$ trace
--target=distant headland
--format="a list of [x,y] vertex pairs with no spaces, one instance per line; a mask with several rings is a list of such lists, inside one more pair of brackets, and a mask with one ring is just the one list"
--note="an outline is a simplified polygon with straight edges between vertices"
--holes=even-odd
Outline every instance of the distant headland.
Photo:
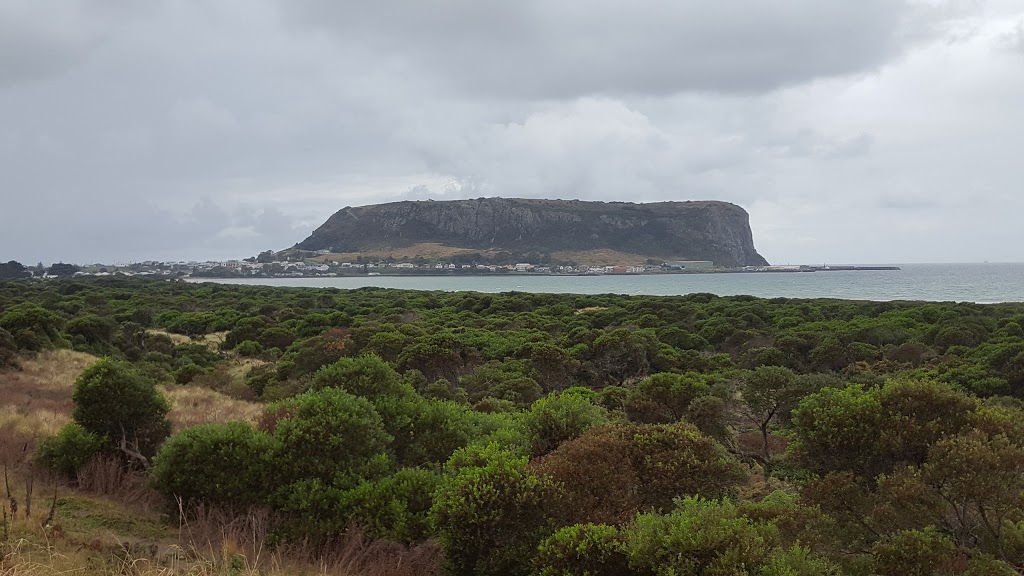
[[767,266],[768,262],[755,250],[747,212],[735,204],[713,201],[638,203],[499,198],[481,198],[473,200],[437,201],[409,201],[340,209],[293,250],[338,256],[343,260],[360,256],[373,259],[412,259],[418,257],[430,260],[475,259],[478,263],[499,264],[503,260],[540,265],[640,266],[666,262],[710,262],[717,267]]

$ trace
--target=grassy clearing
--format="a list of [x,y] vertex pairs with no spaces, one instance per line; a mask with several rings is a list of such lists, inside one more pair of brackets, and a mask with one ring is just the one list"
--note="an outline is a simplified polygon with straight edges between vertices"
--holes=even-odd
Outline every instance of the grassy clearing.
[[67,350],[49,350],[21,361],[22,371],[0,371],[0,435],[0,464],[16,467],[24,463],[34,452],[38,442],[55,433],[70,420],[72,407],[71,394],[75,380],[82,371],[96,361],[95,357],[84,353]]
[[325,263],[334,262],[355,262],[359,256],[373,260],[382,260],[390,257],[400,261],[406,261],[417,257],[421,257],[429,260],[449,258],[460,255],[480,254],[486,256],[493,256],[496,252],[491,250],[469,249],[449,246],[437,243],[418,243],[406,247],[383,249],[354,253],[333,253],[312,258],[312,260]]
[[176,345],[181,344],[187,344],[193,342],[192,338],[186,335],[174,333],[158,329],[147,329],[145,333],[156,335],[161,335],[166,336],[171,339],[172,343]]
[[[382,260],[390,257],[398,261],[408,261],[418,257],[430,260],[444,260],[455,256],[477,254],[490,258],[498,254],[497,250],[459,248],[436,243],[418,243],[405,247],[374,250],[356,253],[333,253],[312,258],[312,260],[323,263],[339,262],[356,262],[358,257],[373,260]],[[555,261],[572,262],[596,266],[619,265],[644,265],[650,256],[605,249],[562,251],[551,251],[551,256]]]
[[240,420],[254,423],[263,409],[263,404],[234,398],[220,392],[196,386],[161,386],[160,389],[168,399],[172,407],[168,417],[171,421],[175,431],[203,424]]
[[642,266],[650,256],[605,249],[597,249],[593,250],[567,251],[555,251],[551,253],[552,258],[559,261],[575,262],[592,266],[611,266],[616,265],[631,266]]

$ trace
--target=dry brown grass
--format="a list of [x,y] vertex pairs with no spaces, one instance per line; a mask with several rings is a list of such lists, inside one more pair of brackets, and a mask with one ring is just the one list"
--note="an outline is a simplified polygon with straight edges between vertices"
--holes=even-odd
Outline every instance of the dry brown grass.
[[152,513],[140,513],[96,496],[82,496],[65,490],[58,502],[57,513],[48,525],[43,525],[49,513],[49,502],[29,518],[20,517],[11,524],[6,540],[0,541],[0,576],[17,576],[126,574],[140,576],[316,575],[331,576],[436,576],[440,574],[441,558],[439,547],[434,542],[408,548],[392,542],[370,541],[358,530],[351,530],[326,547],[303,545],[271,549],[266,539],[274,518],[266,512],[252,512],[239,516],[231,516],[216,510],[193,510],[189,521],[181,520],[177,528],[160,525]]
[[96,361],[95,357],[84,353],[67,350],[49,350],[21,362],[22,370],[0,372],[0,438],[0,463],[15,466],[22,464],[33,453],[38,442],[55,433],[70,420],[72,407],[71,396],[75,380],[82,371]]
[[186,335],[168,332],[168,331],[156,329],[147,329],[146,332],[150,334],[166,336],[171,339],[172,343],[176,345],[181,344],[187,344],[193,342],[192,338]]
[[559,261],[565,261],[594,266],[608,266],[612,265],[635,266],[644,265],[649,256],[604,249],[597,249],[593,250],[565,251],[555,251],[551,253],[552,258]]
[[[487,257],[493,257],[498,251],[494,250],[461,248],[435,243],[418,243],[406,247],[372,250],[356,253],[334,253],[315,257],[311,260],[324,263],[333,262],[355,262],[358,257],[381,260],[390,257],[400,261],[408,261],[418,256],[430,260],[451,258],[459,255],[480,254]],[[577,263],[597,266],[616,265],[643,265],[650,256],[605,249],[565,251],[551,251],[552,258],[558,261],[572,261]]]
[[263,409],[262,404],[234,398],[213,390],[196,386],[160,386],[161,390],[168,399],[172,407],[168,416],[175,431],[203,424],[238,420],[255,423]]
[[391,257],[399,261],[410,260],[418,256],[428,259],[442,259],[460,255],[480,254],[486,256],[493,256],[496,252],[492,250],[470,249],[449,246],[437,243],[418,243],[406,247],[371,250],[365,252],[351,253],[333,253],[312,258],[312,260],[319,262],[355,262],[358,256],[373,259],[384,259]]
[[192,337],[186,335],[174,333],[158,329],[149,329],[145,331],[150,334],[163,335],[171,339],[172,343],[176,345],[183,344],[205,344],[212,350],[217,351],[222,343],[224,342],[228,333],[227,331],[209,333]]

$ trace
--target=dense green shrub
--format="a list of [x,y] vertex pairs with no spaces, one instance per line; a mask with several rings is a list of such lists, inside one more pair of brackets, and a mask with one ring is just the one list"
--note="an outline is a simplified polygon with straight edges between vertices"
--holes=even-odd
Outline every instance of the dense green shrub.
[[118,328],[117,323],[110,318],[106,318],[93,314],[89,314],[76,317],[67,323],[66,332],[72,336],[81,336],[89,344],[94,344],[109,343],[113,338]]
[[65,325],[62,317],[36,304],[27,302],[10,307],[0,315],[0,328],[6,330],[15,336],[15,340],[22,349],[33,350],[38,350],[44,347],[54,345],[60,341],[60,329]]
[[576,439],[565,443],[551,453],[531,463],[531,470],[548,476],[564,485],[566,506],[572,522],[620,523],[627,520],[640,510],[670,510],[675,497],[687,495],[700,495],[713,498],[729,495],[746,477],[745,470],[717,442],[703,435],[690,424],[681,423],[668,425],[639,425],[593,428]]
[[881,576],[932,576],[952,563],[955,551],[955,545],[951,540],[934,529],[929,528],[922,531],[901,531],[878,543],[871,549],[876,559],[876,571]]
[[150,474],[151,482],[154,488],[169,498],[181,498],[185,503],[202,502],[218,505],[243,506],[264,503],[272,490],[272,483],[276,475],[272,470],[271,456],[275,451],[275,443],[271,437],[242,422],[230,422],[222,424],[209,424],[186,429],[170,437],[155,456]]
[[560,394],[556,392],[535,402],[524,416],[524,422],[531,436],[531,456],[536,457],[549,453],[562,443],[577,437],[591,427],[608,423],[607,413],[602,407],[594,405],[589,398],[581,394],[567,391]]
[[174,379],[176,384],[183,385],[192,383],[195,378],[201,375],[209,373],[210,370],[192,363],[181,366],[174,374]]
[[380,416],[369,401],[336,388],[327,388],[318,391],[304,393],[268,406],[263,422],[263,428],[272,434],[277,442],[272,464],[284,479],[295,480],[314,478],[329,483],[334,480],[336,475],[349,473],[386,449],[393,438],[387,434]]
[[529,574],[531,560],[540,541],[553,531],[559,492],[554,482],[526,470],[526,459],[498,450],[481,453],[487,460],[478,466],[463,465],[442,483],[437,492],[431,514],[434,528],[445,550],[445,557],[450,573],[459,576],[482,576],[496,574],[513,576]]
[[717,576],[754,574],[767,563],[780,542],[776,528],[771,523],[759,522],[738,515],[734,505],[726,501],[686,498],[670,514],[641,514],[624,531],[631,569],[640,573],[668,576],[678,574],[711,575]]
[[73,422],[64,426],[57,435],[46,439],[39,446],[36,458],[38,463],[68,479],[74,479],[80,469],[96,456],[102,453],[105,449],[103,439],[91,433],[78,424]]
[[167,401],[156,389],[152,383],[145,380],[127,363],[107,358],[98,361],[84,371],[76,381],[72,397],[74,405],[72,416],[85,430],[103,439],[108,446],[115,446],[122,442],[128,442],[143,455],[148,457],[153,455],[160,444],[170,432],[170,423],[166,418],[169,408]]
[[432,400],[409,400],[402,403],[405,409],[405,416],[394,429],[391,451],[395,456],[397,462],[405,466],[435,465],[443,463],[457,450],[465,446],[474,438],[478,431],[473,414],[464,406],[452,402]]
[[0,327],[0,369],[17,366],[16,357],[17,357],[18,347],[14,337],[11,333]]
[[625,550],[624,539],[615,526],[592,524],[578,524],[561,529],[540,543],[534,563],[534,574],[538,576],[617,576],[630,573],[628,557]]
[[364,355],[353,358],[342,358],[336,362],[322,368],[313,375],[312,389],[337,388],[354,395],[375,401],[388,397],[399,397],[411,395],[414,391],[392,367],[375,355]]
[[348,524],[361,526],[367,529],[372,537],[408,543],[425,541],[431,535],[430,524],[430,511],[433,504],[433,496],[442,480],[437,473],[415,468],[404,468],[393,474],[375,481],[364,481],[343,496],[342,507],[347,510]]
[[870,478],[892,469],[899,464],[924,464],[930,446],[944,437],[958,433],[967,426],[978,405],[976,400],[943,383],[914,380],[891,380],[881,387],[865,390],[855,385],[842,389],[826,388],[803,399],[793,414],[794,441],[789,451],[796,461],[817,472],[848,471]]
[[252,340],[245,340],[237,345],[235,348],[236,352],[241,356],[246,357],[254,357],[259,355],[262,351],[262,347],[259,343]]
[[[278,365],[279,373],[282,378],[297,378],[314,373],[323,367],[327,366],[339,361],[343,357],[351,355],[354,351],[349,332],[339,328],[332,328],[316,336],[297,341],[288,346]],[[285,347],[277,347],[285,350]]]
[[709,395],[710,388],[706,381],[697,374],[685,374],[659,373],[648,377],[640,381],[629,391],[624,404],[625,411],[631,420],[638,423],[655,424],[676,422],[687,416],[691,403],[699,397]]
[[809,549],[795,545],[787,549],[776,549],[771,552],[758,574],[762,576],[842,576],[842,571],[834,564],[822,558],[813,556]]

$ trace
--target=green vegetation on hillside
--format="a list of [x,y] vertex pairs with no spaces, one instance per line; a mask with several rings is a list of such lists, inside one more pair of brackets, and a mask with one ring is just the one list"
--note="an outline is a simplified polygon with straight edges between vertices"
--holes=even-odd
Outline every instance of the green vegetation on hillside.
[[[453,575],[788,575],[1017,574],[1024,561],[1024,305],[764,299],[750,297],[503,294],[282,288],[107,279],[0,282],[0,360],[12,376],[35,355],[66,347],[103,358],[75,377],[67,425],[28,451],[72,490],[90,494],[88,467],[107,461],[148,490],[158,509],[187,521],[215,509],[230,518],[262,517],[269,549],[325,551],[354,532],[405,551],[436,542],[443,552],[443,572]],[[168,390],[213,390],[255,405],[254,418],[228,417],[184,420],[168,400]],[[30,474],[29,459],[4,440],[0,453],[15,474]]]

